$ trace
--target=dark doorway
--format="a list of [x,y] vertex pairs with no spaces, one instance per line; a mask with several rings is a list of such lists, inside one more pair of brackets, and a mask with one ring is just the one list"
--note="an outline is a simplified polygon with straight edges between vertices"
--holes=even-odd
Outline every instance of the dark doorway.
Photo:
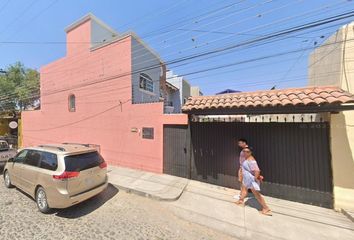
[[187,125],[164,125],[163,136],[163,172],[167,174],[173,175],[186,178],[190,178],[190,139],[189,130]]

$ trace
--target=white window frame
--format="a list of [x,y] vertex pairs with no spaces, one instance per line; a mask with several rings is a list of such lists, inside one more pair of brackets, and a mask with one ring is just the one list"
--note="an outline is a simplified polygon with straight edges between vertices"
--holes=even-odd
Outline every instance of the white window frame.
[[[154,83],[151,77],[148,75],[144,73],[140,73],[139,78],[139,89],[144,92],[151,93],[149,94],[154,94]],[[141,83],[142,77],[145,82],[145,85]],[[150,88],[147,87],[148,83],[151,85]]]

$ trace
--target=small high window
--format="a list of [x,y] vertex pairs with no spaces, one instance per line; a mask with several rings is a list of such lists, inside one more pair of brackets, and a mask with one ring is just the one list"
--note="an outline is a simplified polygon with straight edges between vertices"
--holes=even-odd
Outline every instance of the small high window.
[[139,85],[140,89],[142,89],[150,92],[154,92],[154,88],[153,81],[147,74],[142,73],[140,74]]
[[71,112],[75,112],[76,110],[76,101],[75,96],[76,95],[72,94],[70,95],[69,96],[69,111]]

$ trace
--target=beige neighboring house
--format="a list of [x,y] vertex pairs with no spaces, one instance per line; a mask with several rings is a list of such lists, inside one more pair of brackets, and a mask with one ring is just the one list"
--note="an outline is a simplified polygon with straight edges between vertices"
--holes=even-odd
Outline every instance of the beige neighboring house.
[[[309,80],[308,85],[313,86],[334,85],[354,94],[354,22],[343,26],[339,29],[322,44],[311,53],[309,60]],[[336,209],[350,209],[354,210],[354,111],[344,111],[336,114],[331,114],[331,144],[332,158],[334,203]]]
[[191,96],[195,97],[196,96],[202,96],[203,94],[201,91],[199,86],[192,86],[191,89]]

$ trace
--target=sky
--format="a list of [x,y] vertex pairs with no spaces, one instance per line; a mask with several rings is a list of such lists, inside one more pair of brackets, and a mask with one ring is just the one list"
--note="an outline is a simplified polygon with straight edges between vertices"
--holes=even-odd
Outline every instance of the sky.
[[[0,0],[0,70],[20,60],[27,67],[37,69],[65,55],[65,27],[90,12],[120,33],[132,31],[139,35],[146,43],[160,55],[162,59],[175,74],[184,76],[191,84],[200,86],[204,94],[209,95],[228,89],[247,91],[266,89],[307,86],[308,56],[313,49],[322,43],[342,25],[354,20],[353,17],[277,38],[273,41],[261,42],[256,40],[269,34],[354,10],[354,1],[346,0],[242,0],[154,0],[144,1],[132,0],[128,1],[104,0]],[[255,43],[238,47],[206,56],[172,64],[175,60],[201,53],[210,52],[250,41]]]

